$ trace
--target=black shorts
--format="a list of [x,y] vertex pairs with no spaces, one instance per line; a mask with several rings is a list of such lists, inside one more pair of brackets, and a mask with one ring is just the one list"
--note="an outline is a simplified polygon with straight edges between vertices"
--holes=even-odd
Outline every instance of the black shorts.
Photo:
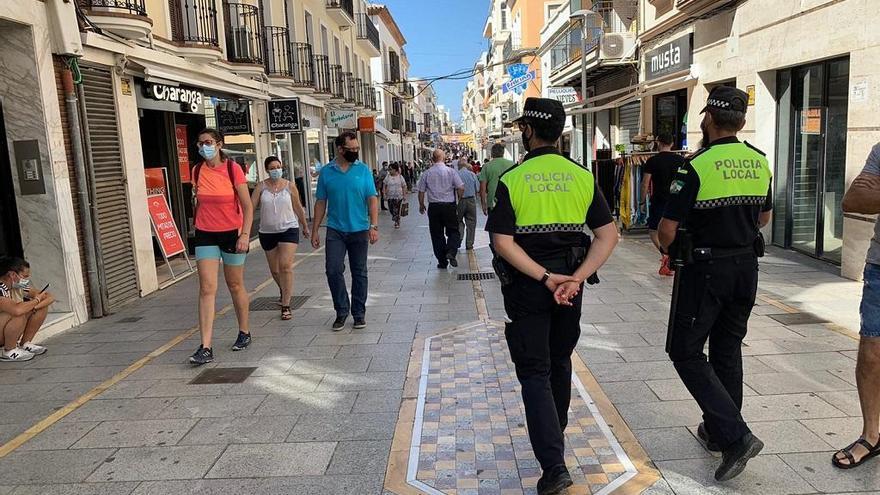
[[261,246],[264,251],[270,251],[276,248],[279,243],[287,243],[298,244],[300,239],[299,228],[291,228],[286,231],[278,233],[259,233],[259,239]]
[[194,247],[217,246],[222,252],[230,254],[237,253],[236,246],[240,233],[236,230],[217,232],[202,231],[197,229],[195,232]]
[[661,200],[660,201],[652,200],[650,206],[649,211],[649,215],[647,219],[647,223],[648,229],[653,231],[657,231],[665,209],[665,201]]

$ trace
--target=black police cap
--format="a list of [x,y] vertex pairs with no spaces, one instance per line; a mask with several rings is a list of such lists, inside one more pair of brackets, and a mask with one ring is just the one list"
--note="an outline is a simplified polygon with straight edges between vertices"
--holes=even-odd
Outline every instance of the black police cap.
[[735,112],[746,113],[748,104],[749,97],[747,93],[737,88],[728,86],[718,86],[711,91],[707,100],[707,104],[701,112],[702,114],[711,109],[737,111]]
[[565,111],[561,102],[557,100],[544,98],[530,97],[526,99],[522,115],[513,121],[513,124],[527,119],[535,121],[543,121],[552,126],[564,126],[566,117]]

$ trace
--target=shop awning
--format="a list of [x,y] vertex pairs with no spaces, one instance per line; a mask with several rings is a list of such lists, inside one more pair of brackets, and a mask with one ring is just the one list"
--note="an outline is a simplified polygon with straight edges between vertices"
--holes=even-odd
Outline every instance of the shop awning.
[[377,121],[375,125],[376,133],[381,135],[386,141],[390,141],[394,140],[394,134],[388,130]]
[[[675,74],[657,81],[644,82],[590,98],[583,102],[579,102],[567,109],[568,115],[576,115],[594,113],[619,107],[640,99],[674,90],[684,84],[695,84],[698,78],[690,71],[683,73]],[[596,105],[601,102],[605,104]],[[597,106],[584,106],[586,105],[595,105]]]

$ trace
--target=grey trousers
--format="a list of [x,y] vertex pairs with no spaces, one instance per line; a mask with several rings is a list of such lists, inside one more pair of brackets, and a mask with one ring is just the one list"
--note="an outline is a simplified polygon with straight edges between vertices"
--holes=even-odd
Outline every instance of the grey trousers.
[[457,205],[457,219],[458,217],[460,235],[458,247],[460,250],[462,241],[465,240],[465,230],[466,232],[466,240],[465,245],[467,249],[472,249],[474,245],[477,218],[476,197],[462,198]]

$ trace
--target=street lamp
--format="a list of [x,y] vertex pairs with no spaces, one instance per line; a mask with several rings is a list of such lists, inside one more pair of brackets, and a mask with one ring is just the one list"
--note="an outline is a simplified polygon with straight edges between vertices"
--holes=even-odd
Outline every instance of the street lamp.
[[[580,9],[570,14],[570,20],[580,20],[581,24],[581,91],[582,99],[586,104],[587,98],[586,61],[587,19],[600,15],[590,9]],[[583,160],[584,164],[588,169],[592,169],[591,146],[588,137],[588,123],[591,123],[592,118],[591,114],[584,113],[582,117],[582,146]]]

